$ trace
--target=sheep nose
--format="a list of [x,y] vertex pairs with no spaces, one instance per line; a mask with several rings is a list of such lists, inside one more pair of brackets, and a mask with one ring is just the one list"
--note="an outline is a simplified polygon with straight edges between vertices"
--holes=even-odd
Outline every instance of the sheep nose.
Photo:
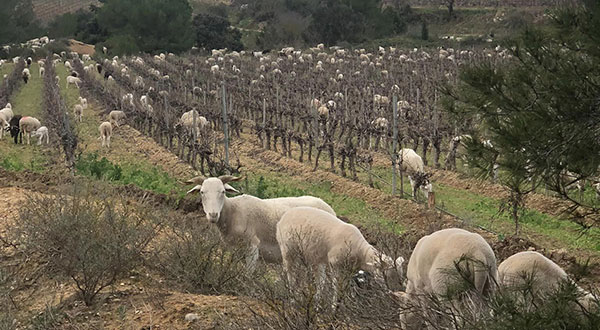
[[209,218],[212,220],[217,220],[219,215],[219,214],[215,212],[216,213],[211,213],[213,212],[209,213]]

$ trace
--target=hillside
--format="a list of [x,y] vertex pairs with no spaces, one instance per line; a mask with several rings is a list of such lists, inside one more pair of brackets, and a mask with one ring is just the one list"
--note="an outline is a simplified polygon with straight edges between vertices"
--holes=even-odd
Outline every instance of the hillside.
[[92,4],[96,5],[100,4],[98,0],[33,0],[32,3],[35,16],[43,23],[47,23],[51,21],[54,17],[67,13],[74,12],[80,9],[86,9]]

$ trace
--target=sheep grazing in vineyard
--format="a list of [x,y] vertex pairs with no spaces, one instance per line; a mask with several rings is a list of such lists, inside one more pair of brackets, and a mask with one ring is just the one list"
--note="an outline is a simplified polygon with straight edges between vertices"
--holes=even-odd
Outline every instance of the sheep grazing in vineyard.
[[30,135],[33,137],[39,137],[37,145],[41,145],[44,140],[46,140],[46,144],[49,144],[49,136],[48,129],[46,126],[42,126],[39,128]]
[[358,228],[337,218],[334,213],[311,207],[294,207],[285,212],[276,226],[276,238],[281,251],[283,266],[289,279],[293,284],[294,265],[302,264],[304,263],[317,268],[320,280],[324,282],[327,268],[334,272],[348,266],[348,262],[352,263],[353,269],[358,269],[366,271],[374,275],[376,280],[384,281],[385,278],[393,287],[400,287],[402,282],[402,265],[404,261],[404,257],[399,257],[395,260],[383,254],[370,244],[366,240]]
[[[495,254],[489,244],[478,234],[457,228],[450,228],[437,231],[420,239],[417,243],[409,259],[406,274],[407,279],[405,299],[411,301],[421,299],[422,295],[432,294],[441,297],[451,293],[453,289],[464,287],[463,282],[473,283],[473,287],[469,289],[475,291],[473,298],[491,296],[495,290],[498,274]],[[417,323],[416,316],[413,311],[406,311],[401,315],[404,327],[422,329]]]
[[105,146],[110,148],[110,140],[112,136],[112,124],[109,122],[102,122],[99,127],[100,137],[97,139],[101,140],[101,143],[102,147],[106,147]]
[[[201,131],[209,124],[206,118],[202,116],[200,116],[196,110],[191,110],[184,113],[181,117],[176,123],[175,128],[182,127],[188,132],[195,134],[197,136],[199,136]],[[194,120],[196,120],[196,125],[194,128]]]
[[282,259],[281,252],[276,237],[276,226],[284,213],[294,207],[307,206],[320,209],[335,216],[333,209],[319,198],[309,196],[262,199],[248,195],[244,195],[228,198],[225,193],[237,193],[239,192],[228,183],[240,180],[240,177],[226,176],[207,178],[197,177],[186,181],[195,185],[188,193],[200,192],[202,205],[207,219],[218,227],[222,237],[226,241],[234,241],[242,240],[251,246],[251,250],[247,262],[248,268],[253,269],[259,257],[267,262],[280,263]]
[[22,79],[26,85],[31,77],[30,70],[28,68],[24,68],[22,72]]
[[67,76],[66,79],[66,89],[68,89],[69,85],[75,85],[77,89],[79,87],[81,83],[81,79],[77,77],[69,76]]
[[44,67],[40,67],[39,70],[39,77],[41,78],[45,73],[45,69]]
[[12,110],[12,107],[9,102],[6,107],[1,110],[0,111],[0,139],[2,139],[5,131],[6,130],[10,128],[10,123],[11,119],[15,116]]
[[432,185],[429,181],[428,176],[424,171],[424,164],[422,159],[413,149],[403,148],[398,157],[398,163],[402,171],[408,175],[411,184],[412,196],[416,196],[417,189],[422,189],[427,199],[429,193],[433,191]]
[[83,106],[80,104],[76,104],[75,106],[74,104],[73,113],[75,118],[80,122],[82,122],[83,112]]
[[28,145],[30,145],[30,140],[32,133],[41,127],[41,123],[38,119],[33,117],[25,116],[26,117],[22,117],[19,121],[19,131],[26,136],[27,144]]
[[[110,112],[108,117],[111,124],[117,127],[121,124],[121,122],[125,120],[126,118],[126,116],[124,112],[122,111],[116,111],[116,110]],[[112,131],[112,126],[111,129]]]

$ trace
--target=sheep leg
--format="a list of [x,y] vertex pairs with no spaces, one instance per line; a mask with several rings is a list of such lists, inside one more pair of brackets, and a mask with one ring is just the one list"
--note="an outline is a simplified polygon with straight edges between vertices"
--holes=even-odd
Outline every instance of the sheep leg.
[[46,144],[49,144],[49,134],[44,135],[46,136]]
[[415,198],[416,198],[416,194],[415,183],[410,175],[408,177],[410,182],[411,188],[412,197]]
[[251,244],[249,253],[247,257],[246,258],[246,267],[248,272],[253,273],[255,269],[259,256],[258,239],[255,237],[252,244]]

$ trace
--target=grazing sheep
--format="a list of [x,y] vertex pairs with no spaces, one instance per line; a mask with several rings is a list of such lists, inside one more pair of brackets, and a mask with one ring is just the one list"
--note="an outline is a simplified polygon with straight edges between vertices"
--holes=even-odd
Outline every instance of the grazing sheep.
[[319,198],[309,196],[263,199],[248,195],[244,195],[231,198],[226,197],[226,192],[239,192],[227,183],[240,180],[240,177],[222,176],[218,178],[208,178],[196,177],[186,182],[197,184],[187,193],[200,192],[204,211],[208,220],[217,226],[223,239],[230,241],[243,240],[250,245],[251,251],[247,260],[249,268],[253,269],[260,255],[266,262],[281,262],[282,258],[280,249],[276,239],[276,225],[286,211],[294,207],[303,206],[314,207],[335,215],[333,209]]
[[112,134],[112,124],[109,122],[104,122],[100,124],[99,129],[100,135],[99,140],[103,141],[102,142],[102,147],[106,146],[110,148],[110,141]]
[[73,113],[75,117],[80,122],[82,122],[83,110],[83,106],[80,104],[76,104],[73,109]]
[[403,148],[398,158],[398,163],[402,171],[408,175],[410,181],[412,192],[412,196],[415,197],[417,189],[420,188],[424,193],[426,198],[428,197],[429,193],[433,191],[432,185],[424,171],[424,164],[422,159],[413,149]]
[[195,131],[197,137],[201,130],[205,128],[208,124],[207,118],[200,116],[196,110],[191,110],[184,113],[178,121],[175,126],[175,128],[182,126],[184,128],[189,132],[193,132],[194,126],[194,116],[196,116],[196,126]]
[[43,66],[39,68],[39,73],[40,79],[45,73],[45,69]]
[[8,107],[9,104],[6,105],[8,106],[0,111],[0,139],[2,139],[4,134],[4,131],[10,128],[10,122],[14,115],[12,108]]
[[29,79],[31,78],[30,70],[28,68],[24,68],[22,72],[22,78],[25,84],[27,84]]
[[[502,262],[498,268],[498,284],[506,288],[510,288],[529,291],[536,297],[543,298],[559,289],[561,283],[566,283],[570,280],[566,272],[554,262],[538,252],[534,251],[525,251],[514,254]],[[587,310],[593,307],[595,299],[592,295],[577,287],[582,296],[578,300],[581,305]]]
[[[9,122],[9,130],[11,135],[14,139],[15,144],[22,143],[22,135],[20,130],[19,123],[22,117],[21,115],[15,115]],[[20,138],[20,143],[18,140],[19,136]]]
[[65,61],[65,62],[64,64],[67,69],[71,70],[73,69],[71,63],[69,61]]
[[46,126],[42,126],[39,128],[30,135],[33,137],[38,137],[39,139],[37,145],[41,145],[43,140],[45,139],[46,140],[46,144],[49,144],[49,136],[48,129]]
[[80,96],[78,99],[83,108],[83,109],[87,109],[88,105],[87,99]]
[[285,212],[276,226],[276,237],[281,251],[283,264],[288,276],[292,281],[292,265],[300,260],[304,263],[318,268],[321,281],[325,279],[325,271],[328,266],[334,271],[338,270],[349,262],[355,267],[373,274],[377,280],[389,279],[391,284],[400,288],[402,277],[402,264],[405,258],[399,257],[395,260],[381,253],[369,244],[356,226],[344,222],[331,213],[311,207],[294,207]]
[[68,89],[69,85],[72,84],[79,88],[79,84],[81,83],[81,79],[77,78],[79,77],[67,76],[66,79],[66,89]]
[[121,121],[124,120],[125,120],[126,116],[124,112],[122,111],[111,111],[109,114],[109,122],[117,127],[119,127]]
[[[497,275],[496,257],[490,245],[478,234],[457,228],[450,228],[437,231],[420,239],[415,246],[408,263],[406,275],[407,279],[406,292],[408,299],[419,299],[419,295],[430,294],[438,296],[444,296],[450,293],[454,289],[459,288],[464,281],[473,284],[472,289],[480,295],[489,296],[494,292]],[[400,316],[405,326],[416,326],[413,313],[405,313]]]
[[19,130],[21,134],[25,134],[27,142],[27,145],[30,145],[30,138],[33,132],[40,128],[41,124],[39,120],[33,117],[25,116],[26,117],[22,117],[19,121]]

